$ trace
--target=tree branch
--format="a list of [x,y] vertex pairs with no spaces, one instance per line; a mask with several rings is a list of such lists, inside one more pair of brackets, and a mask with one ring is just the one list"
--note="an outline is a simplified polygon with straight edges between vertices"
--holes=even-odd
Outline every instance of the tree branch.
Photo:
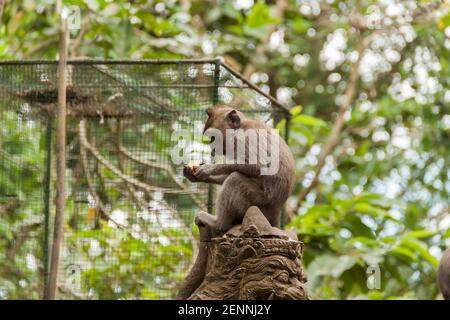
[[[88,171],[87,159],[85,149],[89,151],[96,159],[99,163],[110,170],[126,183],[143,190],[150,199],[154,199],[154,192],[157,191],[168,193],[180,193],[180,190],[176,190],[157,187],[146,184],[132,177],[125,174],[119,169],[113,165],[100,154],[96,148],[89,143],[87,139],[86,124],[84,118],[79,124],[80,150],[83,163],[83,167],[86,174]],[[170,214],[174,221],[179,219],[178,212],[165,203],[163,210]],[[97,203],[101,205],[101,200],[96,193],[92,180],[93,179],[88,180],[89,189]],[[186,234],[190,235],[189,231],[186,227],[184,223],[181,223],[181,227]],[[110,217],[106,217],[110,220],[117,224],[117,222],[113,221]],[[191,236],[191,240],[195,243],[194,239]],[[102,211],[106,209],[103,205]],[[159,199],[158,201],[163,204]]]
[[89,19],[89,11],[87,11],[87,12],[84,16],[81,26],[81,28],[77,36],[73,42],[69,52],[70,52],[69,55],[71,58],[75,58],[77,55],[77,50],[86,32],[86,26],[88,25]]
[[[318,185],[320,173],[325,163],[327,156],[330,155],[338,140],[344,124],[344,118],[345,114],[349,109],[352,104],[355,97],[360,76],[358,71],[364,50],[369,46],[373,38],[380,35],[389,33],[389,30],[377,30],[364,37],[361,36],[365,26],[363,25],[359,25],[353,21],[355,28],[359,29],[359,34],[357,47],[358,57],[357,61],[353,65],[350,74],[346,91],[344,95],[344,99],[339,109],[338,115],[334,124],[332,130],[325,143],[321,153],[318,158],[318,162],[314,170],[314,177],[310,185],[302,190],[297,198],[297,202],[293,213],[289,214],[291,216],[296,213],[308,194]],[[424,8],[420,8],[412,13],[413,18],[417,18],[420,16],[429,14],[434,9],[439,7],[438,3],[434,3]],[[361,3],[360,0],[357,4],[357,9],[351,14],[355,16],[361,11]]]
[[0,0],[0,24],[1,26],[3,11],[6,1],[7,0]]
[[356,61],[352,66],[350,73],[347,87],[345,92],[343,101],[339,109],[337,117],[330,134],[327,139],[318,158],[317,164],[314,170],[314,177],[310,185],[302,190],[297,199],[297,204],[293,212],[297,212],[301,204],[309,193],[316,187],[319,182],[319,176],[327,158],[331,153],[337,142],[345,121],[344,118],[345,114],[349,109],[354,100],[360,75],[359,74],[359,65],[362,58],[363,51],[369,43],[368,38],[363,38],[360,36],[358,40],[357,47],[358,57]]
[[101,155],[97,149],[89,143],[87,139],[86,128],[86,124],[84,119],[80,120],[79,127],[79,131],[80,141],[81,145],[91,153],[100,163],[111,171],[121,179],[127,182],[148,192],[153,192],[157,191],[169,193],[180,193],[180,190],[165,188],[149,185],[138,180],[133,177],[129,176],[124,173]]
[[14,212],[12,211],[19,207],[20,202],[16,200],[17,201],[6,203],[7,204],[0,203],[0,217],[5,214],[8,214]]
[[54,46],[58,44],[58,39],[55,34],[55,37],[42,42],[41,42],[26,52],[22,54],[22,59],[26,59],[33,56],[35,54],[39,52],[47,50],[49,48]]
[[[257,46],[256,50],[256,54],[250,56],[250,60],[247,64],[243,72],[244,77],[249,78],[256,70],[255,63],[255,57],[257,57],[265,54],[267,44],[270,40],[271,36],[276,29],[277,25],[271,25],[268,30],[265,36],[261,41],[261,43]],[[288,0],[277,0],[276,3],[274,17],[281,20],[283,17],[288,5]]]
[[6,253],[6,258],[11,261],[14,261],[16,254],[18,251],[26,241],[28,239],[29,233],[41,226],[41,223],[32,223],[34,224],[24,225],[15,233],[15,235],[14,239],[11,243],[11,244]]
[[110,73],[109,72],[106,66],[102,65],[90,65],[90,67],[96,70],[107,77],[120,84],[125,88],[132,91],[136,92],[140,96],[153,103],[159,108],[161,112],[171,112],[176,114],[180,113],[176,109],[176,107],[171,106],[166,103],[155,98],[141,91],[136,88],[131,86],[121,79]]
[[83,145],[80,145],[80,154],[83,171],[84,171],[89,190],[89,192],[94,199],[96,205],[101,212],[103,217],[107,220],[111,221],[112,222],[118,227],[121,229],[125,229],[125,227],[110,217],[109,212],[109,211],[105,206],[96,192],[92,178],[90,174],[89,169],[87,162],[87,156],[86,151]]
[[[117,120],[116,137],[116,147],[118,162],[118,166],[121,171],[124,171],[123,158],[123,157],[120,151],[120,147],[122,144],[122,139],[121,135],[122,129],[122,123],[120,119]],[[131,198],[131,200],[139,206],[141,211],[143,211],[147,209],[147,204],[138,195],[133,185],[126,183],[126,187],[128,194]]]
[[200,209],[205,211],[206,209],[204,205],[194,194],[187,192],[187,186],[176,178],[176,174],[173,169],[170,165],[165,165],[160,163],[147,161],[143,159],[137,157],[129,151],[123,146],[121,137],[122,125],[120,120],[118,120],[118,124],[116,129],[117,133],[116,137],[117,141],[117,145],[116,147],[118,154],[119,159],[122,155],[131,160],[145,167],[154,169],[158,169],[164,171],[169,177],[178,187],[189,195],[191,199]]

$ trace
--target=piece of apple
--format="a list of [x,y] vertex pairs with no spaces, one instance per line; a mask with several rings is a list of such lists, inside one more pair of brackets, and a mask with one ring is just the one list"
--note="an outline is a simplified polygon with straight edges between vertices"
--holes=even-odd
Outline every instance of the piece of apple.
[[190,162],[186,165],[189,167],[190,167],[193,173],[200,167],[200,164],[197,162]]

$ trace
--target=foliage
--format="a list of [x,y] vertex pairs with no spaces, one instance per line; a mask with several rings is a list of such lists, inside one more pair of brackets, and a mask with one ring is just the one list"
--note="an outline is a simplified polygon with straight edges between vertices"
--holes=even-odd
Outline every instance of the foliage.
[[[393,204],[385,201],[380,195],[370,194],[361,194],[345,200],[337,199],[330,199],[329,203],[312,206],[305,214],[301,215],[291,222],[290,226],[296,228],[301,236],[303,241],[308,244],[304,260],[308,267],[309,285],[313,288],[323,288],[316,293],[316,298],[324,299],[369,297],[375,299],[388,299],[415,293],[417,298],[425,298],[436,295],[436,286],[423,286],[424,283],[432,284],[435,280],[435,270],[439,261],[429,251],[427,242],[436,243],[435,232],[424,230],[409,231],[404,225],[402,219],[395,219],[389,211]],[[366,280],[370,274],[366,272],[370,266],[377,266],[382,270],[381,277],[381,287],[384,291],[371,291]]]

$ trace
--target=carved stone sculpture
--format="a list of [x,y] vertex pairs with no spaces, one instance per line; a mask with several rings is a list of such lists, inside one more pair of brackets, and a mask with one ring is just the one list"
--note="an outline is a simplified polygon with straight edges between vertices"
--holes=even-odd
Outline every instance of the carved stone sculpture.
[[208,228],[197,221],[200,232],[200,247],[196,262],[182,285],[177,298],[197,300],[218,299],[222,300],[235,299],[263,300],[278,299],[290,299],[303,300],[308,298],[305,286],[306,278],[300,263],[303,251],[303,244],[299,242],[295,234],[272,227],[263,214],[257,207],[251,207],[247,211],[242,224],[233,227],[221,237],[211,238]]

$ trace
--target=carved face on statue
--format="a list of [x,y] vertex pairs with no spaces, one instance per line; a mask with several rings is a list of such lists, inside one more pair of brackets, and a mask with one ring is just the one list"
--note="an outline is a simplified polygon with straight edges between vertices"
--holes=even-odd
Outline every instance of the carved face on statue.
[[296,260],[292,260],[283,256],[271,256],[263,259],[256,265],[260,271],[247,273],[242,279],[239,299],[252,300],[275,300],[279,299],[286,300],[301,300],[306,298],[306,291],[304,288],[305,276],[299,271],[301,269]]
[[254,210],[252,213],[247,213],[242,225],[233,228],[223,236],[211,239],[209,246],[208,264],[205,277],[203,281],[190,297],[190,299],[244,299],[251,300],[290,299],[301,300],[308,299],[305,287],[306,277],[302,270],[300,262],[303,250],[302,243],[292,237],[282,230],[271,227],[265,218],[259,210]]

